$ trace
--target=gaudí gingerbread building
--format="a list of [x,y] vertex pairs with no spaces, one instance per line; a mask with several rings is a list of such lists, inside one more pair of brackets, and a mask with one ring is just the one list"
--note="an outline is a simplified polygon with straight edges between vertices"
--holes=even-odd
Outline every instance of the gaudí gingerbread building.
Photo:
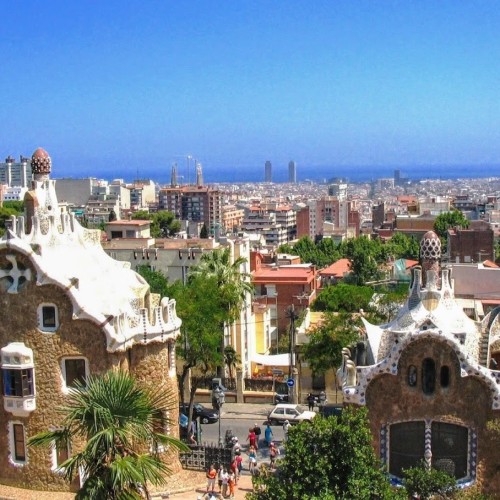
[[[60,212],[55,189],[55,181],[50,179],[51,159],[43,149],[37,149],[32,157],[33,188],[26,196],[26,220],[22,217],[15,219],[0,242],[0,366],[2,373],[2,402],[0,406],[0,483],[34,489],[68,490],[71,486],[64,482],[57,468],[72,450],[46,449],[26,446],[27,440],[35,434],[58,426],[63,418],[58,411],[76,380],[84,380],[90,374],[101,374],[110,369],[127,370],[140,381],[152,382],[177,396],[175,361],[175,342],[182,321],[176,316],[175,301],[152,294],[147,283],[125,263],[112,260],[100,246],[100,232],[83,228],[71,214]],[[174,428],[165,432],[178,432]]]
[[422,460],[426,465],[444,470],[455,477],[459,486],[466,487],[475,484],[485,492],[500,494],[500,436],[488,428],[500,416],[500,371],[491,368],[493,356],[500,351],[500,317],[498,309],[492,311],[480,322],[469,318],[454,300],[454,282],[449,270],[440,266],[441,246],[436,233],[428,232],[420,242],[421,266],[414,271],[407,300],[393,321],[382,325],[374,325],[365,320],[367,349],[361,356],[344,349],[344,365],[339,371],[345,403],[367,406],[375,448],[395,484],[402,479],[402,469],[417,465]]

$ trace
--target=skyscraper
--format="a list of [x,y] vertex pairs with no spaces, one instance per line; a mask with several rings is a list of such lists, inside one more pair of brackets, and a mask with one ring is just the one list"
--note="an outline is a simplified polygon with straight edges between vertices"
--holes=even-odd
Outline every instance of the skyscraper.
[[272,182],[272,167],[271,160],[270,162],[269,160],[265,162],[265,182]]
[[291,183],[295,183],[297,182],[296,173],[296,165],[295,161],[290,161],[288,165],[288,182]]
[[177,185],[177,163],[175,163],[172,165],[171,176],[171,187],[176,187]]

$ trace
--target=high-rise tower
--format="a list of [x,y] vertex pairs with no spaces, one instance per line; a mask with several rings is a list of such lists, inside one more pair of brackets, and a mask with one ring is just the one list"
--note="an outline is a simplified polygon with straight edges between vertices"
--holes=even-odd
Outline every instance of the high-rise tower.
[[203,186],[203,180],[202,167],[201,163],[196,162],[196,183],[197,187],[199,187]]
[[270,162],[269,160],[265,162],[265,182],[272,182],[272,167],[271,160]]
[[288,165],[288,182],[291,183],[295,183],[297,182],[296,171],[296,162],[294,161],[290,161]]
[[177,185],[177,163],[175,163],[172,165],[171,176],[171,187],[176,187]]

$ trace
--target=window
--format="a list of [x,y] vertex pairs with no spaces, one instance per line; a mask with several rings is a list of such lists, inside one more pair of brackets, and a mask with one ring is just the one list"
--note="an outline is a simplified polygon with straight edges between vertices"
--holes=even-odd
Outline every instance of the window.
[[69,459],[70,455],[70,449],[69,442],[65,441],[59,441],[53,443],[52,450],[52,471],[63,472],[65,469],[61,469],[61,465],[67,460]]
[[442,388],[446,388],[449,386],[450,380],[450,371],[448,366],[442,366],[440,372],[440,384]]
[[457,479],[467,477],[468,428],[452,424],[436,422],[432,424],[432,462],[433,466],[453,476]]
[[411,387],[415,387],[417,383],[417,370],[416,366],[412,365],[410,365],[408,369],[408,385]]
[[[394,424],[390,426],[389,453],[389,473],[401,479],[403,469],[417,466],[423,459],[427,450],[432,459],[432,467],[444,471],[458,480],[468,478],[469,438],[468,428],[459,425],[437,422],[427,424],[423,421],[414,421]],[[430,437],[429,449],[426,450],[425,439],[426,432]],[[471,443],[472,450],[475,444]]]
[[398,477],[402,477],[402,469],[417,466],[420,461],[424,459],[424,450],[425,439],[424,441],[425,426],[425,422],[405,422],[407,423],[393,424],[390,428],[390,453],[389,472]]
[[25,397],[34,395],[33,372],[33,368],[25,369],[2,369],[3,375],[3,396]]
[[53,304],[41,304],[38,309],[38,317],[39,323],[38,327],[41,331],[48,332],[55,332],[58,327],[58,312],[57,307]]
[[422,389],[425,394],[430,394],[434,393],[435,387],[436,371],[435,366],[435,362],[431,358],[427,358],[423,360],[422,367]]
[[19,422],[9,422],[9,442],[10,454],[9,458],[11,463],[15,465],[23,465],[27,462],[26,445],[25,433],[23,424]]
[[84,386],[86,386],[86,380],[88,376],[88,361],[84,358],[64,358],[62,361],[63,391],[76,387],[78,381]]

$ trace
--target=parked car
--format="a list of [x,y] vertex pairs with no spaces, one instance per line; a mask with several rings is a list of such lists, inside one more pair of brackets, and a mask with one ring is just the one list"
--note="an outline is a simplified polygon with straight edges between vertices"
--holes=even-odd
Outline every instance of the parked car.
[[[208,408],[203,405],[199,403],[194,403],[193,408],[193,419],[200,418],[201,423],[206,424],[212,423],[216,423],[219,419],[219,415],[217,411],[211,408]],[[180,412],[185,415],[188,415],[189,405],[185,404],[184,405],[180,404]]]
[[327,404],[319,406],[319,414],[323,416],[323,417],[336,416],[340,416],[342,413],[343,409],[343,405],[341,404]]
[[276,393],[274,395],[274,404],[285,403],[287,403],[289,400],[289,396],[288,394]]
[[268,420],[271,425],[281,424],[287,419],[291,424],[306,421],[311,421],[316,415],[316,413],[311,411],[301,409],[299,405],[293,404],[280,403],[275,406],[268,416]]

